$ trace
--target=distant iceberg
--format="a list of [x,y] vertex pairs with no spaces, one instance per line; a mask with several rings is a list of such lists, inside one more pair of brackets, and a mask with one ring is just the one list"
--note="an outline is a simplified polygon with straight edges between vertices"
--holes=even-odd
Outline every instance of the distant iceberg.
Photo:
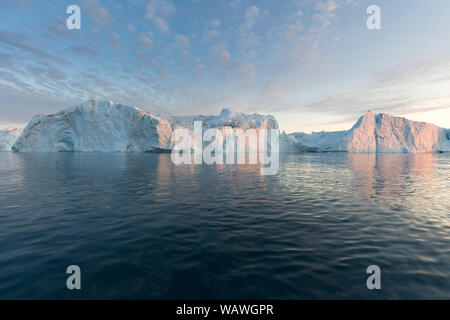
[[203,115],[191,116],[172,116],[167,119],[175,126],[180,126],[188,128],[192,128],[194,121],[202,121],[204,128],[221,128],[225,127],[240,128],[244,130],[251,128],[258,129],[278,129],[278,124],[275,118],[270,115],[261,115],[256,113],[252,114],[246,114],[226,108],[223,108],[218,116],[207,116]]
[[289,135],[297,142],[309,148],[319,152],[336,151],[340,151],[362,153],[413,153],[436,152],[446,152],[450,151],[450,130],[438,127],[430,123],[412,121],[401,117],[396,117],[381,113],[379,114],[370,111],[362,116],[350,130],[333,132],[314,132],[310,134],[300,133],[293,133]]
[[[274,117],[270,115],[262,115],[257,113],[247,114],[226,108],[223,108],[218,116],[207,115],[185,116],[173,116],[168,118],[168,121],[171,122],[175,130],[179,128],[187,128],[191,133],[191,145],[193,142],[193,127],[195,121],[201,121],[203,129],[216,128],[219,130],[225,141],[227,138],[227,129],[236,130],[242,129],[243,131],[254,128],[257,133],[260,129],[265,129],[269,130],[274,129],[279,129],[278,123]],[[289,137],[285,134],[280,135],[280,151],[285,152],[295,150],[294,145],[298,144],[293,138]],[[245,143],[245,147],[248,148],[248,142],[246,139]],[[268,141],[268,145],[272,142]]]
[[12,146],[21,135],[23,130],[24,129],[18,128],[6,128],[8,129],[0,130],[0,151],[11,151]]

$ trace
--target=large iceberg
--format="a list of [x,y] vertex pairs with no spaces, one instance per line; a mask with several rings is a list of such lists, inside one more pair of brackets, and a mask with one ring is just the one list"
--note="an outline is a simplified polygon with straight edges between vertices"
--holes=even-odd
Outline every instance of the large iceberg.
[[[143,151],[164,151],[171,150],[174,145],[172,134],[175,129],[182,128],[192,130],[194,121],[202,121],[202,128],[218,128],[224,133],[227,128],[238,129],[278,129],[278,124],[274,117],[256,114],[246,114],[224,109],[216,116],[203,115],[193,116],[176,116],[170,117],[156,116],[137,108],[111,102],[98,102],[95,99],[52,115],[36,115],[25,128],[21,137],[17,140],[12,149],[19,152],[46,151],[124,152]],[[286,136],[290,143],[296,144],[295,140]]]
[[170,149],[170,142],[172,134],[172,127],[169,122],[160,118],[145,112],[141,109],[111,102],[98,102],[94,99],[55,114],[34,116],[12,148],[16,151],[26,152],[35,151],[43,152],[50,151],[66,151],[70,152],[77,151],[120,152],[143,151],[158,151]]
[[[271,145],[270,130],[275,129],[279,130],[279,126],[277,121],[272,115],[262,115],[257,113],[247,114],[225,108],[223,108],[218,116],[205,115],[189,116],[173,116],[167,119],[172,123],[175,130],[179,128],[185,128],[191,131],[191,141],[193,138],[193,132],[192,132],[195,121],[201,121],[203,129],[213,128],[217,128],[220,132],[226,141],[227,136],[227,130],[231,129],[233,133],[237,130],[255,129],[257,135],[260,129],[267,129],[268,138],[267,142],[269,146]],[[302,152],[309,150],[305,148],[292,137],[283,132],[279,136],[279,152]],[[246,150],[248,150],[248,142],[246,139],[245,144]],[[190,145],[194,144],[192,140]]]
[[23,129],[19,128],[6,128],[8,129],[0,130],[0,151],[11,151],[11,148],[18,138],[22,133]]
[[379,114],[370,111],[361,117],[350,130],[333,132],[314,132],[310,134],[300,133],[293,133],[289,135],[297,142],[315,151],[338,151],[368,153],[378,152],[397,153],[450,152],[450,130],[438,127],[430,123],[412,121],[401,117],[396,117],[381,113]]

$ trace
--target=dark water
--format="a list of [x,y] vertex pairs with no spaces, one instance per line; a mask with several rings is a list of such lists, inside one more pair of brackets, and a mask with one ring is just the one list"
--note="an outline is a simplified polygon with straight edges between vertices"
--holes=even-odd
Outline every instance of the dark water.
[[[30,154],[0,153],[0,298],[207,298],[272,298],[276,299],[357,298],[450,298],[450,154],[393,155],[353,154],[311,154],[286,156],[281,159],[280,175],[260,176],[258,166],[176,166],[171,163],[169,154],[106,154],[84,153]],[[80,291],[66,289],[66,267],[72,264],[80,265],[82,272],[82,287]],[[366,286],[366,267],[372,264],[380,265],[382,289],[369,291]]]

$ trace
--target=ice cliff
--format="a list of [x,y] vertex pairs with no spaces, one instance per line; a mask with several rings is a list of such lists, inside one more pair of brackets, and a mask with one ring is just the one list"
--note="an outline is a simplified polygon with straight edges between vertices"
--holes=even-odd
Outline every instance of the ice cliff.
[[310,134],[300,133],[293,133],[289,135],[298,142],[306,147],[316,151],[339,151],[369,153],[377,152],[406,153],[437,152],[446,152],[450,151],[450,130],[438,127],[430,123],[412,121],[401,117],[396,117],[385,114],[376,114],[371,111],[362,116],[350,130],[334,132],[314,132]]
[[23,129],[13,128],[6,128],[8,129],[0,130],[0,151],[11,151],[11,148],[18,138],[22,133]]
[[37,151],[41,152],[50,151],[90,151],[109,152],[154,151],[170,149],[170,141],[172,134],[172,127],[169,122],[145,112],[139,108],[127,106],[111,102],[98,102],[94,100],[90,101],[55,114],[35,116],[24,129],[23,133],[13,146],[12,150],[24,152]]

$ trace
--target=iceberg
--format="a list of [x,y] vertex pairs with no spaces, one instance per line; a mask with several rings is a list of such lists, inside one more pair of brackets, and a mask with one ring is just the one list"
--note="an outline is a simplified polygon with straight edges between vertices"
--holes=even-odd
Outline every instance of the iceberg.
[[275,118],[270,115],[261,115],[257,113],[251,114],[246,114],[234,111],[227,108],[223,108],[218,116],[207,115],[187,116],[173,116],[168,118],[168,121],[172,123],[176,127],[183,127],[192,129],[194,121],[202,121],[203,128],[223,128],[227,127],[236,128],[240,128],[244,130],[251,128],[258,129],[278,129],[278,124]]
[[19,128],[6,128],[8,129],[0,130],[0,151],[12,151],[11,147],[22,133],[23,129]]
[[[265,129],[269,130],[274,129],[280,129],[277,120],[271,115],[262,115],[257,113],[247,114],[226,108],[221,110],[220,115],[214,116],[199,115],[195,116],[173,116],[167,119],[172,123],[175,130],[179,128],[185,128],[191,131],[191,140],[193,139],[193,135],[192,131],[194,126],[194,121],[202,121],[203,129],[214,128],[218,128],[225,140],[227,129],[236,130],[242,129],[244,132],[248,129],[255,129],[257,133],[261,129]],[[280,152],[302,152],[307,150],[292,137],[291,137],[284,132],[279,135],[279,142]],[[248,148],[248,140],[245,143],[246,148]],[[267,142],[270,146],[270,141]]]
[[450,130],[438,127],[429,123],[413,121],[400,117],[396,117],[381,113],[376,115],[372,110],[359,118],[359,119],[351,129],[345,131],[329,132],[314,132],[310,134],[302,133],[291,133],[290,136],[305,147],[320,152],[340,152],[371,153],[413,153],[436,152],[446,152],[450,151]]
[[107,152],[158,151],[170,149],[170,142],[172,134],[172,127],[169,122],[146,112],[138,108],[106,101],[102,102],[91,100],[55,114],[34,116],[24,129],[22,134],[11,148],[15,151],[24,152],[49,152],[60,151],[75,152],[79,151],[90,152]]

